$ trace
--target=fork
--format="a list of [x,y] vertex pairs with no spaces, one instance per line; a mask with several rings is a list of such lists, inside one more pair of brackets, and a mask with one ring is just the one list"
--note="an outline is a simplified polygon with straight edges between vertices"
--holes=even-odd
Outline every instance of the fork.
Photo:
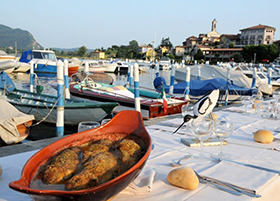
[[186,155],[178,160],[179,161],[175,162],[169,163],[174,167],[182,166],[181,162],[182,160],[190,158],[192,156],[189,154],[187,155]]

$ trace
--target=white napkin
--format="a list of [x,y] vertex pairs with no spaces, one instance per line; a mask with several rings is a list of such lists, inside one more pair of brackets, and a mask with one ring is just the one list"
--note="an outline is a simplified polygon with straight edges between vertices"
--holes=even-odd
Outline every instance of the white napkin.
[[143,195],[148,194],[151,192],[155,174],[155,170],[151,167],[145,167],[144,171],[141,172],[137,178],[124,189],[121,193],[122,194],[126,194]]
[[258,194],[261,189],[262,189],[278,176],[278,174],[265,171],[237,164],[230,162],[225,161],[221,161],[216,165],[200,173],[200,175],[205,176],[229,183],[236,186],[243,188],[243,189],[253,193]]

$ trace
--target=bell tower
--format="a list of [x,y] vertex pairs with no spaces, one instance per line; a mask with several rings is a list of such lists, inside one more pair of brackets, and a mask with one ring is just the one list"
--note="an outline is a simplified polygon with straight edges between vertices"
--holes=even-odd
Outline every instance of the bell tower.
[[211,31],[214,32],[216,32],[217,24],[217,22],[215,18],[212,22],[212,27]]

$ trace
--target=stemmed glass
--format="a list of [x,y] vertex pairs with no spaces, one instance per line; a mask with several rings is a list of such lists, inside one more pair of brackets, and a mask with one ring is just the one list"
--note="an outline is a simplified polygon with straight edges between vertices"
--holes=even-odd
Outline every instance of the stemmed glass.
[[[187,105],[183,105],[181,108],[181,113],[183,117],[184,118],[187,114],[192,115],[193,115],[193,104],[192,106],[189,102]],[[185,124],[184,127],[185,128],[184,131],[187,132],[189,127],[189,124]]]
[[254,96],[256,97],[252,97],[252,103],[255,110],[256,114],[259,114],[261,105],[262,105],[263,101],[263,97],[261,96]]
[[101,125],[100,124],[99,122],[91,121],[83,121],[85,122],[80,122],[78,126],[78,132],[80,132],[91,129],[95,128]]
[[207,158],[207,156],[204,152],[203,154],[203,142],[211,136],[213,132],[214,128],[214,121],[211,119],[213,118],[204,118],[196,122],[195,120],[190,124],[191,130],[195,137],[199,140],[200,144],[200,152],[198,155],[194,155],[194,158],[200,159]]
[[263,118],[264,122],[263,124],[263,128],[266,129],[266,122],[267,118],[269,118],[274,113],[272,104],[269,102],[264,102],[261,105],[260,109],[259,107],[259,115]]
[[247,113],[247,107],[250,103],[251,105],[252,100],[250,96],[242,96],[241,99],[241,103],[245,106],[244,111],[243,113]]
[[233,131],[233,123],[231,121],[225,120],[220,120],[215,123],[215,133],[216,137],[220,140],[220,152],[218,153],[212,154],[213,157],[224,158],[228,158],[231,156],[228,154],[223,152],[223,143],[225,139],[232,135]]

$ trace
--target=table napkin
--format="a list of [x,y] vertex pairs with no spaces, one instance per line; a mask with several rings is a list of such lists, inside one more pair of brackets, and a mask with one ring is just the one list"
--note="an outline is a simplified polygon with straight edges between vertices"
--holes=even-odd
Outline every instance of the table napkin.
[[154,179],[155,174],[155,170],[151,167],[145,167],[144,171],[141,172],[137,178],[124,189],[121,193],[122,194],[127,194],[142,195],[149,194],[152,190],[152,186]]
[[232,163],[234,162],[221,161],[216,165],[200,173],[200,175],[205,176],[229,183],[236,186],[241,187],[242,189],[255,194],[258,194],[261,189],[262,189],[278,176],[278,174],[265,171],[253,168],[238,164]]

